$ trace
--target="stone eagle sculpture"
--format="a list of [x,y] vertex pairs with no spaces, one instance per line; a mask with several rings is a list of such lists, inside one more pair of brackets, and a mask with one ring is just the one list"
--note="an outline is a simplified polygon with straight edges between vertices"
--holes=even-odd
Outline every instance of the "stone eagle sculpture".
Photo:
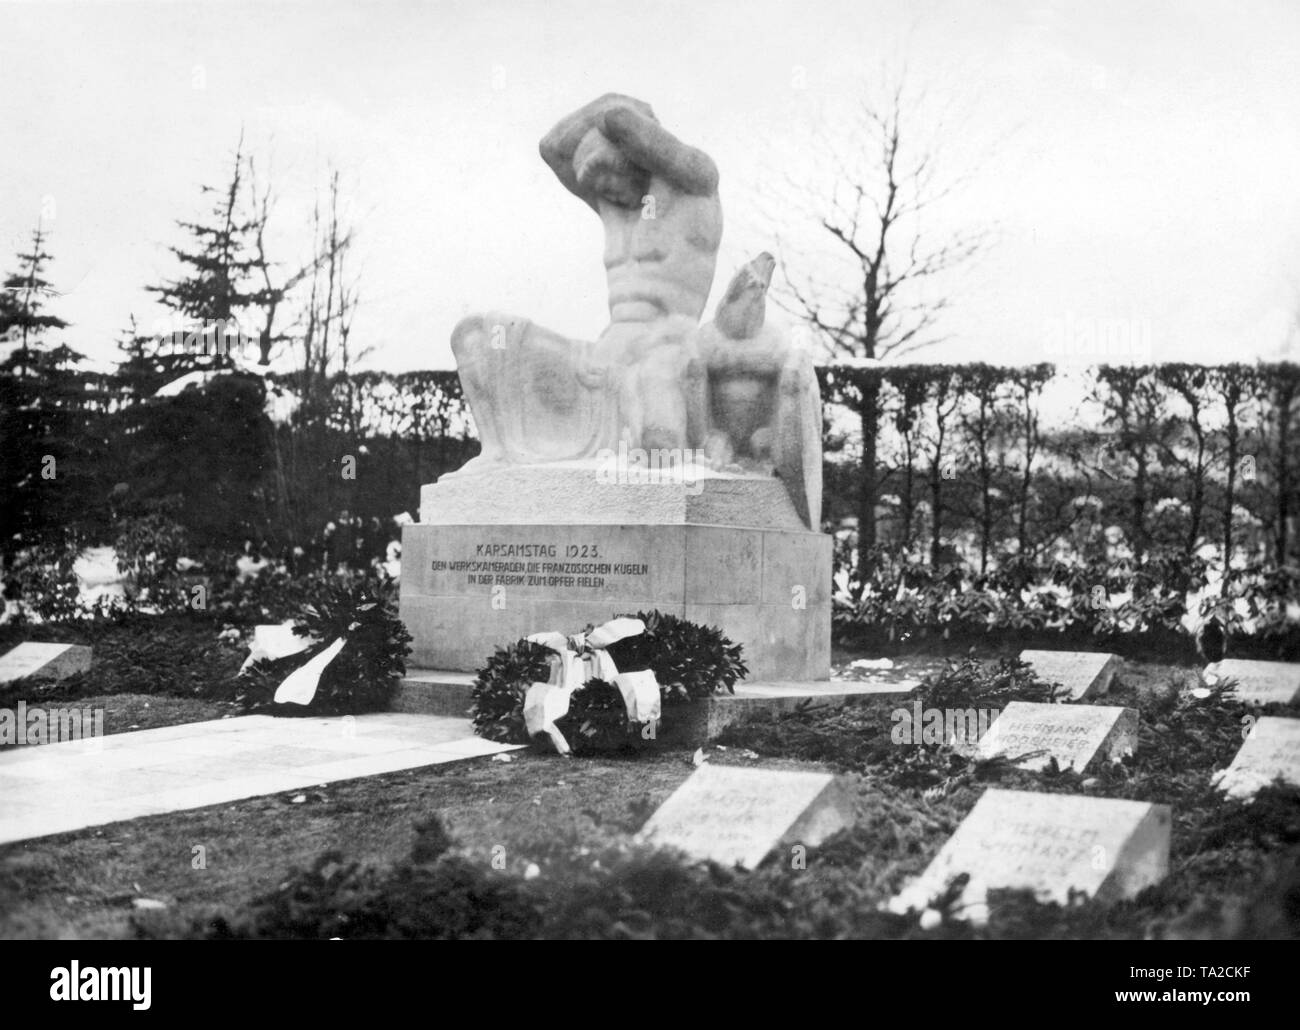
[[777,474],[784,481],[802,521],[814,529],[820,519],[822,484],[821,451],[822,418],[818,385],[811,356],[793,347],[789,333],[766,320],[766,296],[776,262],[766,251],[736,272],[712,319],[698,331],[698,347],[708,376],[709,416],[705,452],[714,468],[737,466],[747,471]]

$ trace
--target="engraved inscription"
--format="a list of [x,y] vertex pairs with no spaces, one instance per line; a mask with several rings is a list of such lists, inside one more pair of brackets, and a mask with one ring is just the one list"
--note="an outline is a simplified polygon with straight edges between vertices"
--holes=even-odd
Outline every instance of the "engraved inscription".
[[643,561],[612,560],[596,542],[544,543],[522,541],[518,542],[476,542],[471,553],[461,557],[431,559],[429,569],[436,573],[463,573],[468,585],[496,585],[552,588],[557,587],[602,588],[612,579],[641,579],[649,575],[649,564]]

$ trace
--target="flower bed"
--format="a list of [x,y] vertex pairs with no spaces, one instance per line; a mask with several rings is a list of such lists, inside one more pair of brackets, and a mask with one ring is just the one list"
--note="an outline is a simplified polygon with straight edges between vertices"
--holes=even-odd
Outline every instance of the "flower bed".
[[843,565],[835,576],[833,623],[839,640],[880,650],[921,641],[933,648],[937,641],[1010,641],[1022,647],[1059,647],[1091,641],[1123,654],[1153,648],[1191,660],[1195,653],[1194,635],[1202,620],[1214,614],[1226,628],[1233,654],[1292,659],[1300,655],[1300,570],[1259,565],[1234,569],[1227,583],[1212,579],[1205,562],[1173,551],[1158,551],[1138,559],[1036,562],[1012,558],[982,577],[960,563],[937,567],[885,555],[863,591]]

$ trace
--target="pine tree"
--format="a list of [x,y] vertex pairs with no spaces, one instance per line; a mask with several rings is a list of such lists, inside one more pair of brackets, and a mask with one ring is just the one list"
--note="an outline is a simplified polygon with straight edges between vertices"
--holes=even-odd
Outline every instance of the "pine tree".
[[45,276],[45,267],[52,258],[45,248],[49,234],[38,222],[29,251],[18,254],[18,270],[4,278],[0,298],[0,339],[11,348],[0,364],[0,437],[6,444],[0,451],[0,492],[5,497],[0,512],[0,550],[7,554],[29,542],[59,536],[87,512],[85,490],[93,490],[91,477],[76,474],[77,457],[86,454],[82,445],[87,414],[84,376],[75,368],[83,356],[50,337],[69,323],[45,311],[45,297],[56,296]]
[[40,222],[34,230],[31,251],[17,254],[20,265],[18,271],[6,277],[0,290],[0,340],[13,347],[0,368],[13,372],[21,379],[27,377],[32,370],[39,349],[47,332],[66,328],[68,323],[56,316],[43,313],[45,297],[53,294],[50,282],[44,278],[45,265],[53,258],[44,248],[48,236]]
[[[182,268],[177,277],[147,288],[174,316],[169,332],[156,326],[143,333],[133,320],[117,342],[121,356],[115,376],[122,407],[114,415],[123,486],[117,510],[124,515],[160,515],[180,521],[199,545],[235,545],[251,533],[263,505],[261,486],[269,424],[263,411],[265,396],[262,379],[241,369],[241,347],[273,335],[273,311],[266,311],[271,287],[263,240],[268,203],[258,203],[250,158],[245,154],[241,137],[225,186],[200,188],[214,203],[203,220],[176,222],[188,237],[182,245],[168,248]],[[160,388],[195,373],[229,373],[195,376],[197,388],[157,395]]]
[[223,187],[201,186],[202,193],[215,199],[208,220],[176,222],[191,237],[187,245],[168,247],[184,269],[183,276],[146,289],[177,317],[173,332],[155,335],[152,346],[137,353],[137,360],[147,358],[165,382],[192,371],[230,369],[233,365],[229,352],[245,343],[243,327],[251,310],[262,305],[265,288],[253,281],[264,265],[257,246],[260,234],[258,213],[245,214],[247,161],[241,138],[235,152],[230,178]]

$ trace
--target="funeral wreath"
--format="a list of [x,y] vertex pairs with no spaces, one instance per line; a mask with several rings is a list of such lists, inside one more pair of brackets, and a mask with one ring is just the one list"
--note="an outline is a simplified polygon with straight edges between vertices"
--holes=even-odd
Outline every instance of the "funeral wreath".
[[741,648],[717,629],[653,610],[619,617],[569,636],[556,632],[534,634],[496,651],[478,672],[473,691],[472,719],[477,734],[502,743],[548,742],[561,755],[633,748],[651,737],[665,707],[724,691],[733,693],[735,683],[747,673]]

